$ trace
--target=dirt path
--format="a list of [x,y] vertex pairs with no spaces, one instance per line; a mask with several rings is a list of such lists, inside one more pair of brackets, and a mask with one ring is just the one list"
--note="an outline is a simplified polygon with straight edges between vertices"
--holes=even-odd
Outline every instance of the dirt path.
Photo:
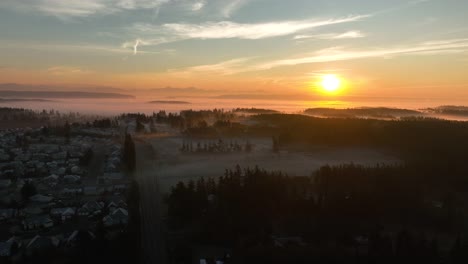
[[162,198],[160,192],[156,174],[156,169],[155,154],[151,145],[141,140],[137,140],[135,141],[137,157],[136,158],[137,178],[140,188],[140,200],[141,222],[141,235],[143,251],[143,263],[153,264],[158,263],[162,264],[167,263],[167,255],[164,236],[164,230],[161,210]]

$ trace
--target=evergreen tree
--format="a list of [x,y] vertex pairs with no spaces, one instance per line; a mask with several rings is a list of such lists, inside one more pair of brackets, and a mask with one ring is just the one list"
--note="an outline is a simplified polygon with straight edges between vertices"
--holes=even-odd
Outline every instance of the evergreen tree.
[[136,154],[135,145],[130,134],[126,134],[125,138],[123,154],[123,160],[125,163],[129,171],[134,171],[136,166]]

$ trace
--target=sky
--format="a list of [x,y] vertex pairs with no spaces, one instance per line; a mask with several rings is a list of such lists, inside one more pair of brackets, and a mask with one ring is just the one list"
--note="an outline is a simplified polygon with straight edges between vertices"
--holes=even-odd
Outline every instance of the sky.
[[129,89],[146,89],[166,87],[196,87],[201,89],[222,91],[227,94],[256,92],[268,94],[321,94],[317,83],[323,75],[334,74],[342,78],[343,94],[363,97],[468,98],[468,21],[466,17],[468,1],[458,0],[192,0],[0,0],[0,83],[12,83],[50,85],[66,89],[78,85],[101,86]]

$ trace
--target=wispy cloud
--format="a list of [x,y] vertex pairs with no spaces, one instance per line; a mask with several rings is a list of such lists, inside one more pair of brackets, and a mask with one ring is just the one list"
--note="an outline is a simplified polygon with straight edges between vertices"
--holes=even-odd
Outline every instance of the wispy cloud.
[[47,73],[54,75],[69,75],[86,74],[91,73],[91,72],[78,67],[62,66],[55,66],[47,69]]
[[401,55],[419,54],[420,55],[431,55],[468,49],[468,39],[451,39],[449,40],[433,41],[421,43],[415,45],[382,49],[356,50],[346,50],[339,47],[326,49],[318,51],[312,54],[307,54],[303,56],[295,58],[279,60],[274,61],[263,64],[256,67],[258,69],[269,69],[282,66],[288,66],[304,64],[328,62],[360,59],[378,57],[386,58]]
[[221,11],[224,17],[229,18],[231,17],[233,13],[239,9],[248,2],[246,1],[248,0],[231,0],[230,3],[225,6],[224,7]]
[[[137,40],[124,47],[123,46],[101,45],[86,43],[78,43],[74,44],[70,43],[57,43],[52,45],[48,43],[29,42],[5,41],[0,41],[0,45],[4,48],[8,49],[12,48],[17,49],[33,50],[37,50],[57,53],[60,52],[69,52],[98,53],[102,53],[119,54],[128,55],[131,51],[135,52],[135,45],[138,53],[147,54],[173,53],[174,50],[167,49],[156,51],[138,50],[138,47],[144,42],[140,41],[136,46]],[[131,50],[129,49],[131,46]]]
[[199,1],[201,2],[197,2],[192,5],[191,10],[194,11],[198,11],[200,10],[205,6],[206,2],[204,1]]
[[152,9],[158,8],[162,5],[172,1],[170,0],[78,0],[20,0],[3,0],[0,3],[0,7],[4,7],[24,11],[37,12],[63,19],[78,17],[85,17],[97,14],[110,14],[125,10]]
[[138,39],[137,38],[136,42],[133,47],[134,51],[134,55],[136,55],[138,51],[138,47],[140,43],[140,40]]
[[0,8],[7,8],[20,11],[34,13],[38,13],[56,17],[65,20],[87,17],[93,15],[112,14],[124,11],[133,10],[154,10],[155,17],[159,14],[160,10],[163,6],[171,6],[176,9],[179,8],[178,12],[182,12],[185,10],[192,12],[197,12],[209,5],[214,8],[215,12],[221,14],[221,17],[229,18],[235,12],[247,3],[248,0],[192,0],[0,0]]
[[314,39],[345,39],[362,38],[367,36],[367,35],[360,31],[346,31],[348,32],[340,33],[330,33],[326,34],[306,35],[298,35],[294,37],[295,40]]
[[[250,24],[242,23],[238,23],[230,21],[212,22],[207,22],[199,24],[175,23],[169,23],[161,25],[163,26],[144,23],[133,24],[128,30],[134,34],[150,36],[158,36],[152,39],[145,39],[141,41],[140,45],[155,45],[188,39],[227,39],[234,38],[254,40],[291,35],[300,32],[330,25],[354,22],[362,20],[370,16],[367,15],[357,15],[348,17],[322,20],[307,20],[285,21],[262,23],[254,23]],[[130,42],[125,42],[122,47],[130,47]],[[336,37],[346,37],[343,35]]]
[[178,69],[172,69],[168,71],[172,73],[180,75],[187,75],[203,73],[213,73],[225,75],[230,75],[238,73],[245,71],[245,63],[254,58],[251,57],[247,57],[243,58],[239,58],[225,61],[219,63],[203,65],[195,66],[186,68]]

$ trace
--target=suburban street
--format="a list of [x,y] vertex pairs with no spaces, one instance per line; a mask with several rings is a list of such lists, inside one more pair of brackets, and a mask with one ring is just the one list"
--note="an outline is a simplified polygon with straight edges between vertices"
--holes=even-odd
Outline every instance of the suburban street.
[[167,263],[167,255],[166,251],[161,210],[161,206],[162,198],[159,189],[156,173],[155,153],[151,145],[141,140],[135,140],[136,154],[136,172],[140,190],[141,231],[142,246],[143,254],[143,263],[153,264],[158,263],[162,264]]

